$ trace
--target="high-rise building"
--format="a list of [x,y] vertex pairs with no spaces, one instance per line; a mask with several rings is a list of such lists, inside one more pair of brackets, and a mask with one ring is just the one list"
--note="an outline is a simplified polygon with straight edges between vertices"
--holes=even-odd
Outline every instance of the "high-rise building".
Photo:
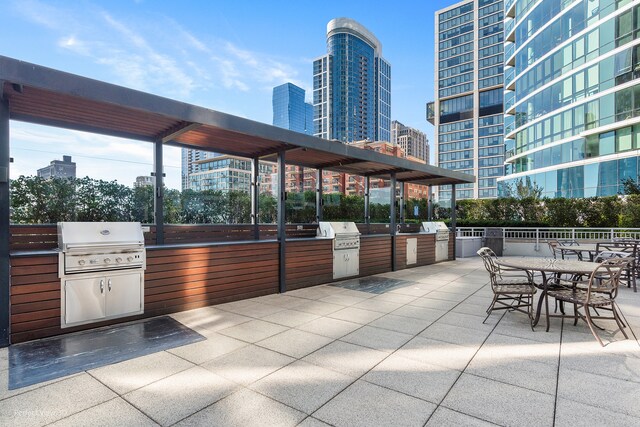
[[52,160],[49,165],[44,167],[37,170],[37,176],[44,179],[55,178],[76,178],[76,163],[71,161],[72,157],[70,156],[64,155],[62,161],[58,160]]
[[404,125],[397,120],[392,121],[391,140],[392,145],[401,147],[405,155],[419,159],[425,163],[429,163],[429,150],[427,137],[425,133],[417,129],[410,127]]
[[[504,175],[503,106],[504,33],[503,29],[504,13],[503,0],[465,0],[435,13],[435,101],[427,106],[427,118],[435,127],[435,161],[438,167],[464,172],[477,176],[477,183],[456,185],[456,199],[497,197],[497,178]],[[438,191],[438,202],[445,207],[451,204],[451,186],[439,186]]]
[[614,195],[623,190],[620,182],[626,178],[637,179],[639,173],[640,135],[640,1],[600,0],[565,1],[559,0],[507,0],[505,4],[506,19],[505,24],[505,115],[506,177],[499,179],[501,195],[511,195],[519,183],[537,190],[547,197],[584,197]]
[[273,88],[272,104],[273,108],[273,125],[283,128],[310,135],[313,135],[313,104],[305,102],[305,90],[291,83],[287,83]]
[[348,143],[359,140],[382,141],[391,142],[391,66],[382,56],[382,45],[374,35],[360,23],[348,18],[337,18],[330,21],[327,26],[327,54],[315,60],[313,66],[314,135],[327,139]]
[[[291,83],[287,83],[273,88],[272,104],[273,108],[273,125],[309,135],[313,135],[313,105],[305,102],[305,90]],[[311,184],[310,170],[304,171],[304,168],[291,165],[286,166],[286,191],[293,192],[300,192],[306,189],[314,189],[315,181],[315,177]]]

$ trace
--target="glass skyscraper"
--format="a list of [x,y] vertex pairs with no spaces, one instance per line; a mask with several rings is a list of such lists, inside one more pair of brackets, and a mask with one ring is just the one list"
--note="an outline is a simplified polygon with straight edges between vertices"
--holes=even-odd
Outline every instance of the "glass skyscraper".
[[273,108],[273,125],[283,128],[310,135],[313,135],[313,105],[305,102],[305,90],[291,83],[286,83],[273,88],[272,104]]
[[[456,185],[456,199],[497,197],[497,178],[504,174],[504,153],[503,130],[504,6],[502,0],[466,0],[436,12],[435,17],[436,42],[435,47],[435,101],[427,105],[427,118],[435,127],[435,159],[437,166],[474,175],[478,178],[476,183]],[[450,206],[451,186],[439,186],[438,191],[438,201],[443,206]]]
[[391,65],[383,59],[381,43],[370,31],[356,21],[346,18],[337,18],[330,21],[327,26],[327,54],[315,60],[313,66],[314,135],[327,139],[336,140],[346,143],[363,140],[380,141],[390,141],[391,119]]
[[614,195],[622,190],[621,181],[626,178],[637,179],[640,149],[640,1],[592,0],[573,1],[561,0],[507,0],[505,6],[506,19],[505,24],[505,116],[506,176],[500,179],[500,193],[508,196],[519,182],[542,190],[542,195],[550,197],[584,197]]

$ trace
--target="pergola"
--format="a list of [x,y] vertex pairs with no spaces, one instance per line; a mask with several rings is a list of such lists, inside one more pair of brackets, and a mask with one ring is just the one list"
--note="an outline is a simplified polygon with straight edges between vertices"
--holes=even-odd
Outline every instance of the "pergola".
[[[157,243],[163,245],[163,149],[165,145],[218,152],[252,159],[252,220],[257,234],[258,204],[258,167],[260,159],[276,161],[278,166],[278,187],[277,224],[281,258],[285,252],[285,163],[314,169],[318,172],[316,214],[317,220],[322,220],[322,170],[331,170],[365,177],[365,221],[369,219],[369,181],[371,177],[390,180],[392,188],[396,188],[397,182],[430,185],[453,185],[453,202],[455,206],[455,184],[476,182],[473,176],[354,147],[338,142],[325,140],[201,107],[9,58],[0,56],[0,347],[7,336],[9,313],[9,265],[10,209],[9,188],[10,142],[9,121],[14,120],[126,138],[154,144],[155,212]],[[390,191],[390,206],[392,212],[396,205],[395,191]],[[392,213],[390,226],[392,239],[396,228],[395,217]],[[403,187],[401,186],[400,204],[404,202]],[[451,222],[455,228],[455,208]]]

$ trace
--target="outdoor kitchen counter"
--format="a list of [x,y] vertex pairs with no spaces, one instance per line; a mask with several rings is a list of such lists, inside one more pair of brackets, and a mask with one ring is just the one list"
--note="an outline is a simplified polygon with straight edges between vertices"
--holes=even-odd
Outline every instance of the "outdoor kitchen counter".
[[[233,241],[156,245],[148,245],[144,289],[144,314],[87,326],[60,329],[61,307],[61,286],[58,271],[58,249],[13,250],[10,255],[11,267],[11,341],[14,343],[126,321],[176,312],[279,292],[279,241],[271,239],[255,241]],[[285,282],[287,290],[333,282],[333,239],[318,237],[287,238],[285,248]],[[392,271],[392,237],[388,234],[360,235],[360,277]],[[396,268],[399,269],[434,263],[435,240],[433,235],[415,233],[396,235]],[[417,264],[406,265],[406,238],[417,238]]]

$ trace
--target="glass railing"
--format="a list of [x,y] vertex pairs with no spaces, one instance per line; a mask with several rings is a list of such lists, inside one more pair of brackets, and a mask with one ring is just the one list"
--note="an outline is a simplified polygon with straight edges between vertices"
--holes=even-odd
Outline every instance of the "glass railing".
[[514,67],[510,67],[505,70],[504,75],[504,84],[505,88],[509,88],[510,85],[513,81],[515,77],[515,69]]
[[505,30],[504,32],[505,36],[505,40],[507,40],[508,36],[512,31],[514,29],[515,23],[516,22],[515,19],[511,19],[504,24]]
[[515,2],[515,0],[507,0],[505,3],[505,12],[508,12],[511,8]]
[[515,53],[515,43],[507,42],[505,43],[504,54],[505,62],[512,57]]
[[515,93],[512,91],[506,91],[504,97],[504,108],[505,112],[509,111],[513,106],[515,103]]
[[511,133],[515,130],[515,121],[512,122],[504,124],[504,132],[505,136],[510,134]]

